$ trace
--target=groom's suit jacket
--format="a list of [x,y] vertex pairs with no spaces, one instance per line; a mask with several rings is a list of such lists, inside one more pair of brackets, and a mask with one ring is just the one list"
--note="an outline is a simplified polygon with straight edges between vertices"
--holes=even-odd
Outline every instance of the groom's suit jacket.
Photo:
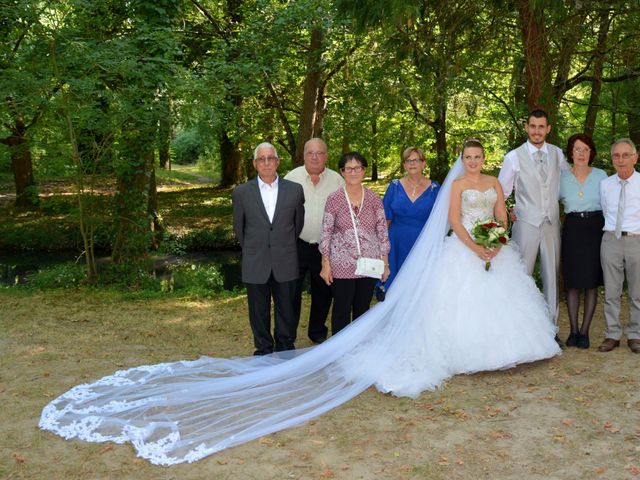
[[242,249],[242,281],[246,283],[266,284],[272,272],[277,283],[294,280],[299,277],[297,250],[297,239],[304,225],[304,194],[301,185],[278,177],[278,192],[273,221],[270,221],[261,196],[257,177],[236,187],[232,193],[233,211],[233,228]]

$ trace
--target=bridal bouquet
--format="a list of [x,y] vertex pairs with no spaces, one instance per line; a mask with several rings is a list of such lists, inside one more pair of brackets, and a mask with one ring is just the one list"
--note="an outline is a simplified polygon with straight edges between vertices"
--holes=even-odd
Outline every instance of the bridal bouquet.
[[[504,227],[494,219],[486,219],[488,220],[476,221],[471,231],[472,236],[474,237],[475,243],[489,249],[499,247],[506,244],[509,239],[506,228]],[[485,265],[485,270],[488,271],[491,266],[491,262],[487,261]]]

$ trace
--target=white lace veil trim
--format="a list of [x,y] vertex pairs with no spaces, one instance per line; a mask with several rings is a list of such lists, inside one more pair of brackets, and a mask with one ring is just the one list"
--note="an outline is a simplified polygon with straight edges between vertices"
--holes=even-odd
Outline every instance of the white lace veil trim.
[[160,466],[195,461],[220,450],[302,423],[346,402],[373,384],[382,391],[415,397],[424,389],[434,388],[450,374],[434,353],[433,363],[424,367],[430,371],[421,379],[418,372],[401,370],[411,353],[406,351],[407,335],[417,330],[412,325],[422,320],[428,300],[430,275],[435,269],[448,227],[448,213],[451,184],[463,171],[459,159],[444,182],[427,223],[383,302],[376,305],[354,323],[321,345],[311,348],[267,356],[225,359],[204,357],[197,360],[143,366],[117,372],[92,383],[76,386],[46,405],[38,425],[67,439],[75,438],[93,442],[112,441],[118,443],[131,442],[139,455]]

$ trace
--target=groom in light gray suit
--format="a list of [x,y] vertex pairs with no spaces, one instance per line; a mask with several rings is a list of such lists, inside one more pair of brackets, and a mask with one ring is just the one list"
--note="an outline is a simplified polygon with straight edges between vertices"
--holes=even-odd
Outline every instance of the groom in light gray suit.
[[[232,195],[233,211],[233,228],[242,249],[242,280],[246,285],[248,297],[249,318],[254,338],[255,355],[264,355],[277,351],[292,350],[296,339],[297,321],[294,310],[295,289],[299,273],[297,251],[297,239],[304,225],[304,196],[302,187],[298,184],[279,177],[277,171],[279,160],[274,146],[269,143],[262,143],[255,149],[253,163],[258,173],[257,177],[235,188]],[[274,335],[271,334],[271,297],[274,302],[275,318]]]
[[530,113],[524,128],[529,139],[524,144],[506,154],[499,176],[505,198],[515,191],[515,220],[512,230],[512,238],[519,248],[529,274],[532,274],[539,253],[544,296],[551,312],[551,320],[557,325],[558,311],[558,288],[557,284],[560,250],[559,185],[561,170],[567,170],[568,166],[561,149],[545,142],[551,129],[546,112],[542,110],[535,110]]

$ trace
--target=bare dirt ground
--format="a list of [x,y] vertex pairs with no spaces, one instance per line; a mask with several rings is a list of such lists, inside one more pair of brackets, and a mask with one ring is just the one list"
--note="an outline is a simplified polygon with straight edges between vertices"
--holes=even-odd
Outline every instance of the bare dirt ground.
[[[204,356],[250,355],[252,342],[246,316],[246,299],[242,297],[199,300],[179,299],[125,299],[121,294],[96,291],[34,293],[0,289],[0,478],[7,479],[380,479],[640,479],[640,355],[633,355],[625,345],[609,354],[571,349],[558,358],[503,371],[453,377],[438,391],[425,393],[417,400],[394,398],[371,389],[344,405],[304,425],[235,447],[192,464],[164,468],[137,458],[130,445],[96,444],[66,440],[37,428],[41,409],[51,400],[73,386],[131,366]],[[603,319],[595,318],[591,342],[597,346],[601,340]],[[301,324],[299,346],[308,346]],[[561,318],[561,335],[566,337],[566,317]]]

